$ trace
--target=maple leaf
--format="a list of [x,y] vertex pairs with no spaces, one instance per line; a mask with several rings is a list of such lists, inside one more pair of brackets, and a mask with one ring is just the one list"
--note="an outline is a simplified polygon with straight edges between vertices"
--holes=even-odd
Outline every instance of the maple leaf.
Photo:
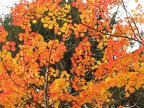
[[10,44],[13,48],[14,47],[16,43],[13,41],[11,41]]
[[17,49],[15,47],[11,47],[11,51],[15,51]]
[[138,1],[139,0],[135,0],[136,4]]
[[[8,108],[16,106],[17,107],[25,107],[32,108],[37,106],[46,108],[49,107],[70,107],[74,108],[89,107],[96,107],[108,106],[112,101],[117,101],[119,106],[122,102],[115,97],[115,92],[122,93],[124,92],[126,101],[132,101],[127,97],[135,96],[135,93],[139,91],[143,86],[144,82],[143,73],[144,66],[143,61],[144,56],[143,51],[143,39],[136,24],[141,25],[143,24],[142,13],[142,7],[138,3],[132,14],[132,16],[128,16],[118,21],[112,22],[117,19],[119,8],[111,18],[110,11],[121,4],[116,0],[95,0],[97,1],[89,0],[84,3],[79,0],[65,3],[61,0],[57,0],[53,1],[49,0],[38,0],[30,2],[26,2],[25,0],[21,0],[12,10],[11,14],[12,16],[10,28],[16,28],[18,36],[16,41],[9,37],[13,30],[5,31],[3,26],[0,26],[0,48],[3,48],[0,52],[0,92],[0,100],[3,105]],[[140,43],[141,47],[136,51],[131,53],[126,50],[131,44],[131,40]],[[125,6],[122,7],[126,10]],[[138,2],[138,0],[134,1]]]

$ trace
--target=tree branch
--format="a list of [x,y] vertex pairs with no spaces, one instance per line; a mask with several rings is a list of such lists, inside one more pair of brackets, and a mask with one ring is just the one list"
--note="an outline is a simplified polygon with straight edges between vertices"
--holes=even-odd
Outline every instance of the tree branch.
[[44,80],[45,78],[44,87],[44,108],[48,108],[48,102],[49,98],[48,93],[49,89],[48,91],[48,87],[50,84],[48,80],[49,69],[50,65],[50,60],[52,52],[53,47],[55,42],[56,35],[55,35],[53,43],[49,53],[50,53],[48,62],[48,66],[46,68],[45,76]]

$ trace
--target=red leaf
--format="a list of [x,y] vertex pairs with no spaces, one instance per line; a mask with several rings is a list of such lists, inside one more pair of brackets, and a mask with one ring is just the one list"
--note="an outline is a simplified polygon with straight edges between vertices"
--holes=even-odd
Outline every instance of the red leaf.
[[11,47],[11,51],[15,51],[16,50],[15,47]]
[[15,42],[11,41],[10,44],[12,47],[15,46]]

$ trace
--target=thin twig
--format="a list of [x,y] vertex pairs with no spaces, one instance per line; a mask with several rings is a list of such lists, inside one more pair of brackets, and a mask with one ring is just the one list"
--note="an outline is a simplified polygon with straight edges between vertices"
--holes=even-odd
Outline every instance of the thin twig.
[[6,67],[2,59],[1,60],[1,61],[5,70],[7,73],[12,82],[17,86],[23,88],[23,87],[17,84],[12,78],[10,74],[6,68]]
[[128,39],[133,40],[139,42],[143,47],[144,45],[141,41],[137,40],[136,40],[133,38],[128,37],[123,35],[124,36],[120,35],[122,36],[118,35],[115,35],[107,33],[104,33],[101,31],[96,30],[96,29],[89,26],[85,24],[81,24],[89,28],[90,29],[94,30],[94,31],[102,33],[104,35],[108,35],[112,37],[119,37]]
[[[142,40],[137,26],[132,16],[127,10],[125,7],[124,2],[121,2],[118,0],[120,4],[125,11],[128,21],[129,24],[133,33],[134,33],[135,38],[138,40],[138,39],[134,31],[130,22],[129,18],[128,18],[130,14],[130,17],[134,25],[135,26],[138,33],[139,38]],[[129,15],[128,16],[128,14],[129,14]]]
[[49,91],[48,89],[48,85],[49,87],[50,83],[48,83],[48,77],[50,64],[50,60],[52,52],[53,47],[55,42],[56,35],[55,35],[53,43],[51,49],[49,53],[51,53],[49,55],[48,66],[46,68],[45,76],[44,89],[44,108],[48,108],[48,103],[49,97],[47,92]]

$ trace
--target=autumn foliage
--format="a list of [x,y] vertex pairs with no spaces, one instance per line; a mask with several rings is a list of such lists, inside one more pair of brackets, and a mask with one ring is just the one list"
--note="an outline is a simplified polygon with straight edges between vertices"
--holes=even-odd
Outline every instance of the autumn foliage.
[[[139,28],[144,22],[142,10],[142,6],[137,3],[137,8],[133,10],[131,15],[127,10],[123,0],[87,0],[85,3],[80,0],[68,0],[68,2],[60,0],[38,0],[30,2],[20,0],[21,2],[11,9],[12,21],[12,25],[20,27],[23,30],[19,32],[17,37],[19,42],[12,41],[7,39],[9,32],[5,30],[3,26],[0,26],[0,48],[1,46],[0,55],[0,103],[6,108],[72,108],[82,108],[80,107],[89,108],[107,108],[113,106],[121,108],[126,105],[126,102],[136,106],[138,104],[130,101],[130,99],[137,95],[135,102],[139,101],[143,93],[144,83],[144,56],[143,52],[144,48],[143,34],[141,33]],[[111,14],[109,10],[119,6],[123,9],[126,16],[125,18],[119,18],[119,11],[117,10]],[[128,52],[127,50],[130,45],[131,47],[131,42],[135,42],[139,43],[140,48],[133,52]]]

